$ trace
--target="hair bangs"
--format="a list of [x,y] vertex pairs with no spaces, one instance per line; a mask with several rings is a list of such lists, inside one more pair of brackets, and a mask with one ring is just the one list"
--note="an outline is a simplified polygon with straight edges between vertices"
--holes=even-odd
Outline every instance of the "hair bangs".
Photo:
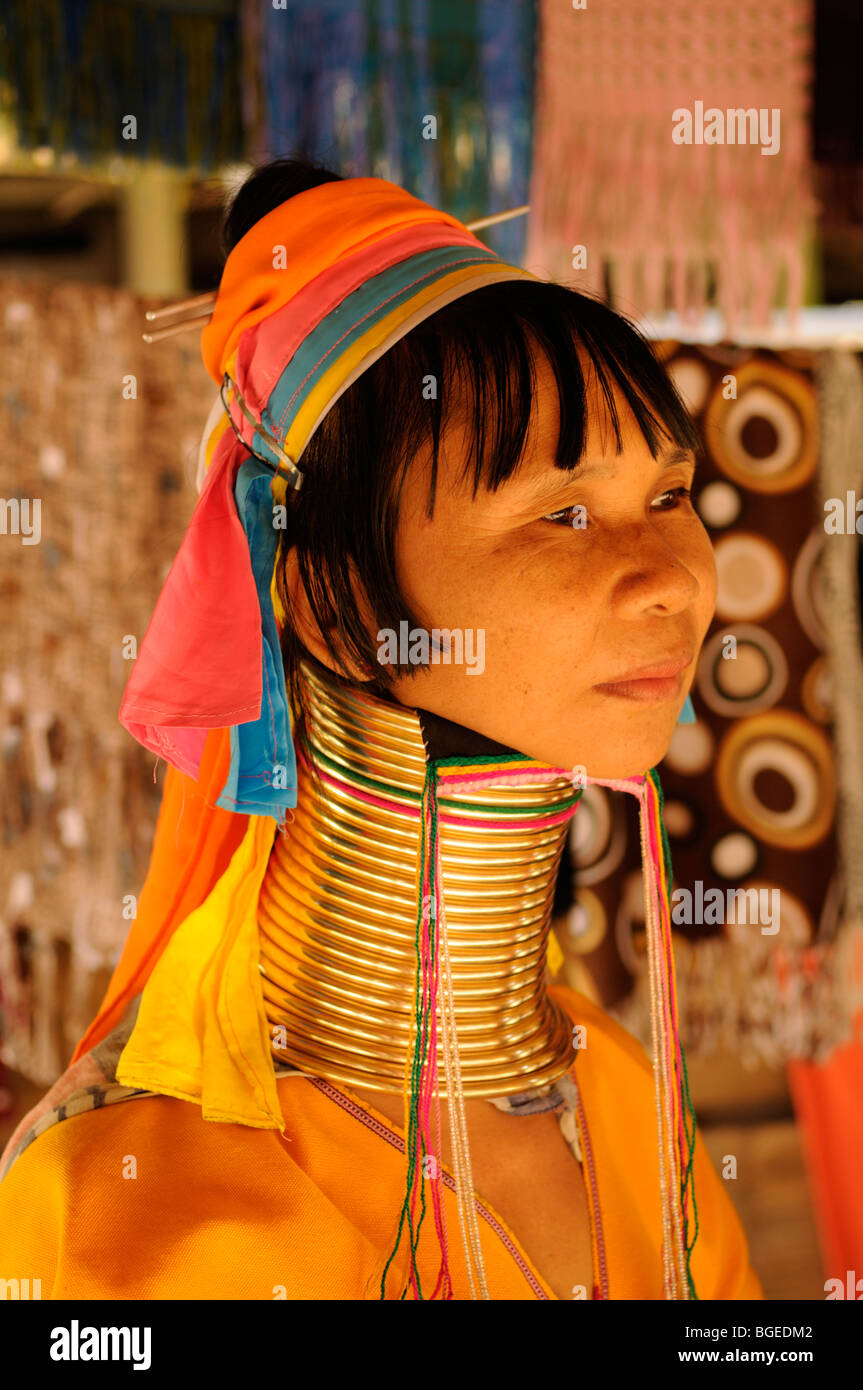
[[[576,471],[590,440],[592,377],[620,454],[623,447],[615,387],[627,403],[654,459],[667,439],[701,457],[701,441],[685,405],[649,343],[634,324],[599,301],[554,283],[537,281],[485,287],[438,311],[403,340],[405,354],[414,359],[412,372],[400,361],[397,376],[414,380],[414,399],[399,401],[405,432],[419,443],[418,429],[432,445],[427,514],[433,515],[442,431],[462,425],[466,444],[457,480],[472,478],[472,496],[483,486],[492,492],[516,474],[524,460],[534,412],[538,357],[543,356],[555,375],[560,415],[554,465],[564,471]],[[430,412],[412,409],[420,397],[416,381],[433,379],[441,394]]]

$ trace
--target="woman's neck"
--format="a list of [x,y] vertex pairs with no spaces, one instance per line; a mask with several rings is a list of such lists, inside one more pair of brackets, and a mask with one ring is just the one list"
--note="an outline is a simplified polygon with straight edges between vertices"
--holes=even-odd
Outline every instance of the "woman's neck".
[[[417,955],[422,901],[418,873],[423,828],[422,797],[429,760],[449,756],[484,770],[490,758],[523,757],[435,715],[401,706],[343,682],[314,661],[301,666],[309,710],[308,741],[299,754],[298,804],[288,831],[276,837],[259,900],[260,971],[275,1057],[301,1070],[380,1093],[402,1094],[416,1008]],[[467,1098],[513,1095],[549,1083],[566,1072],[574,1059],[569,1023],[546,989],[546,949],[558,864],[578,795],[563,775],[540,772],[537,785],[497,785],[455,790],[441,784],[437,800],[441,876],[463,1092]],[[305,759],[320,771],[319,784]],[[441,1097],[447,1092],[440,1066]]]

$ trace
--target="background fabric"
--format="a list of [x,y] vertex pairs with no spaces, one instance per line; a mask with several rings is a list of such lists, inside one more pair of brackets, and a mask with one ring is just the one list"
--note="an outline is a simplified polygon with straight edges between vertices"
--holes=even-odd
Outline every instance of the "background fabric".
[[[254,0],[243,0],[241,11],[246,71],[258,70],[259,83],[246,86],[250,157],[270,158],[297,147],[345,175],[383,177],[465,221],[527,202],[532,136],[536,7],[532,0],[372,0],[286,0],[278,10]],[[487,244],[502,257],[520,264],[525,234],[524,218],[488,231]]]
[[244,156],[239,30],[235,0],[4,0],[0,33],[0,105],[11,116],[19,145],[26,150],[49,146],[89,162],[118,154],[128,158],[157,158],[171,165],[209,170]]
[[[856,355],[694,346],[667,341],[657,347],[699,426],[706,458],[696,473],[695,505],[713,540],[719,578],[717,612],[703,648],[692,693],[697,723],[679,726],[660,768],[675,884],[695,898],[719,889],[727,913],[729,889],[778,890],[778,930],[764,920],[692,921],[674,925],[681,1032],[691,1057],[730,1051],[748,1063],[775,1066],[796,1057],[822,1060],[853,1034],[854,1013],[863,1003],[863,894],[856,885],[863,856],[858,759],[850,745],[836,765],[836,705],[841,705],[843,739],[859,730],[861,653],[856,565],[860,537],[825,533],[824,499],[845,496],[853,476],[863,477],[859,436],[853,440],[854,384],[863,393],[863,379]],[[649,1016],[637,829],[621,799],[589,787],[568,841],[558,906],[566,906],[567,880],[574,898],[559,938],[566,952],[584,965],[600,997],[647,1044]],[[852,574],[844,595],[825,594],[824,567],[834,567],[840,552],[851,556]],[[853,883],[837,867],[837,800],[844,791],[843,848]],[[852,379],[837,399],[836,358]],[[841,632],[835,631],[837,609],[846,615]],[[819,387],[813,373],[823,357]]]
[[3,497],[39,499],[41,520],[39,545],[8,534],[0,547],[0,589],[4,610],[0,730],[4,795],[0,799],[0,965],[3,1060],[32,1080],[48,1084],[62,1071],[98,1006],[121,943],[131,928],[148,863],[165,772],[120,726],[117,715],[131,660],[194,505],[194,476],[201,424],[210,406],[213,387],[202,365],[196,335],[168,339],[155,349],[141,342],[145,310],[153,302],[123,289],[0,278],[0,319],[6,351],[0,410],[4,446]]
[[[813,65],[813,0],[773,0],[733,7],[693,4],[691,0],[609,0],[577,8],[551,0],[542,0],[527,264],[530,269],[604,296],[609,286],[614,306],[629,314],[697,313],[715,293],[732,339],[740,322],[763,323],[774,298],[794,311],[803,301],[808,239],[814,214],[808,122]],[[676,144],[672,139],[672,111],[695,110],[696,101],[704,108],[780,110],[780,150],[767,155],[754,145]],[[571,247],[584,246],[588,264],[574,266]]]

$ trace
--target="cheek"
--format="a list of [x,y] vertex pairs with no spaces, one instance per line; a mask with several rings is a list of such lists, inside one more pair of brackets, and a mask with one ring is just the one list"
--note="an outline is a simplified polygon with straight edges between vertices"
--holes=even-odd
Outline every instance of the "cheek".
[[709,537],[705,531],[699,555],[699,567],[696,571],[700,586],[699,605],[704,618],[705,632],[713,617],[716,604],[718,585],[717,572],[713,547]]
[[694,609],[698,616],[702,637],[706,634],[714,613],[717,594],[717,572],[712,541],[699,518],[691,517],[692,526],[688,527],[678,553],[698,585],[698,591],[693,602]]

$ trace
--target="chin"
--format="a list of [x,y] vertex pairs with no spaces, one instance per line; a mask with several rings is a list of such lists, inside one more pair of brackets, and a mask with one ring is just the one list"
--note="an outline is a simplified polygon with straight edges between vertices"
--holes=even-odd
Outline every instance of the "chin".
[[582,765],[590,778],[609,780],[621,780],[641,775],[659,764],[666,755],[676,724],[676,719],[669,722],[666,731],[642,740],[623,739],[616,745],[609,741],[604,748],[586,754],[583,746],[579,751],[567,750],[568,756],[558,759],[542,759],[550,764],[572,768]]
[[664,753],[653,756],[646,753],[642,756],[617,759],[612,756],[606,759],[595,760],[587,765],[587,773],[589,777],[601,780],[623,780],[643,775],[660,761]]

